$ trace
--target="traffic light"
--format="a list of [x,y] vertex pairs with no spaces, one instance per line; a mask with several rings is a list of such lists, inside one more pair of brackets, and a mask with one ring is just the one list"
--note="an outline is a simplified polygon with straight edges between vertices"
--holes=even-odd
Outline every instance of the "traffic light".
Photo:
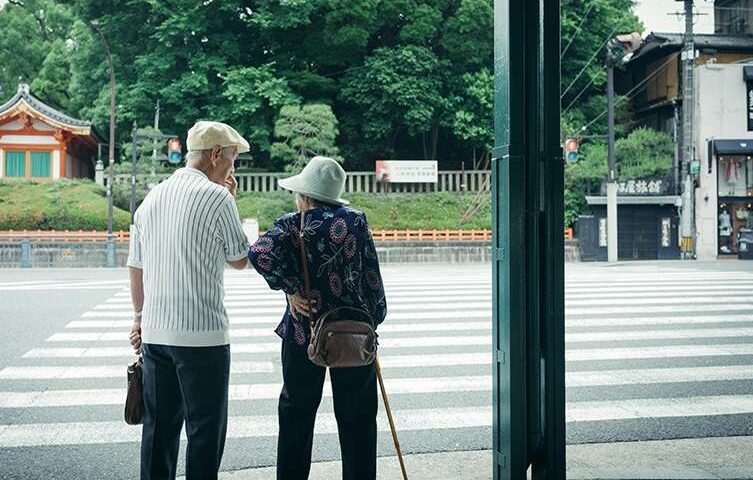
[[168,141],[168,162],[171,164],[176,165],[181,163],[182,159],[181,144],[179,138],[170,138]]
[[578,138],[568,138],[565,142],[564,148],[565,152],[565,160],[569,163],[573,163],[577,162],[578,158]]

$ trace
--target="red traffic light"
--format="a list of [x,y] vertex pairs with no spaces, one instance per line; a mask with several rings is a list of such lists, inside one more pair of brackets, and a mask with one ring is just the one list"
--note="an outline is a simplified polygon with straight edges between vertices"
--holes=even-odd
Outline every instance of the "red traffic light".
[[178,164],[182,161],[181,144],[179,138],[172,138],[168,140],[168,159],[169,163],[174,164]]
[[578,142],[577,138],[568,138],[565,142],[564,148],[565,152],[565,158],[568,163],[575,163],[578,158]]

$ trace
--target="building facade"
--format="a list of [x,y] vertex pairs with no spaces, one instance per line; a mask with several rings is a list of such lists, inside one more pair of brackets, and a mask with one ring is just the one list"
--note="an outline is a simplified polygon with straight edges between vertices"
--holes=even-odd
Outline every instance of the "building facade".
[[49,106],[32,95],[28,85],[22,83],[13,97],[0,106],[0,179],[7,181],[52,181],[63,178],[94,178],[97,148],[97,144],[103,141],[89,122],[73,118]]
[[[747,0],[716,2],[717,34],[695,35],[696,57],[694,70],[693,149],[696,168],[691,170],[693,194],[686,198],[692,202],[694,226],[694,252],[699,261],[739,255],[741,243],[748,236],[750,204],[753,199],[753,189],[747,185],[753,180],[750,158],[753,152],[753,92],[753,37],[748,30],[750,23],[745,20],[736,20],[736,27],[732,28],[729,13],[753,13],[745,5]],[[618,77],[618,92],[631,97],[635,123],[666,132],[675,138],[676,152],[672,175],[676,194],[680,193],[682,170],[679,160],[682,150],[682,60],[683,34],[651,33],[632,55]]]
[[748,250],[746,245],[741,253],[741,244],[753,231],[753,57],[747,62],[732,64],[707,63],[695,68],[695,108],[694,133],[696,156],[700,161],[700,171],[696,178],[695,201],[696,255],[699,260],[708,260],[729,256],[738,256]]

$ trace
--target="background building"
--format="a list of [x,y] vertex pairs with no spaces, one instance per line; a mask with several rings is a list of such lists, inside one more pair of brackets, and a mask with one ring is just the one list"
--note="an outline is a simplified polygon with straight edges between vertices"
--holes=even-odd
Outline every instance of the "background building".
[[97,144],[101,139],[90,122],[73,118],[53,108],[31,95],[28,84],[20,84],[15,95],[0,107],[0,178],[38,181],[55,180],[62,178],[93,178],[96,158]]

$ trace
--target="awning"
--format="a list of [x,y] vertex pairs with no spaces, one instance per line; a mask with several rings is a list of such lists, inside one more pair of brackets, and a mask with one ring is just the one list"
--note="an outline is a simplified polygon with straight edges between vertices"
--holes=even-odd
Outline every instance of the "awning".
[[713,147],[715,155],[753,155],[753,139],[720,140],[716,139],[713,142]]
[[[668,205],[681,206],[681,196],[665,195],[663,196],[618,196],[617,201],[618,205]],[[607,205],[607,196],[586,196],[587,205]]]

